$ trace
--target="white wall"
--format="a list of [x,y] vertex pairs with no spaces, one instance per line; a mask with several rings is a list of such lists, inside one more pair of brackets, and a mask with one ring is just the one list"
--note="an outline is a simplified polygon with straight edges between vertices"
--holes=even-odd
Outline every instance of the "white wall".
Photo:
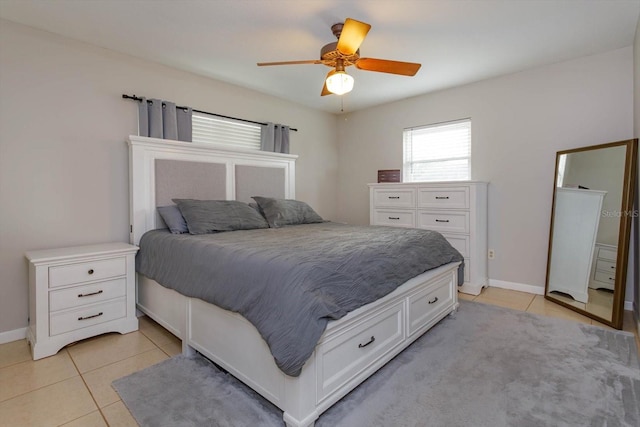
[[[489,275],[492,279],[544,287],[555,160],[555,151],[631,138],[633,134],[633,49],[629,47],[602,54],[556,64],[391,103],[339,117],[339,219],[356,224],[368,224],[368,183],[375,182],[378,169],[402,168],[402,128],[472,117],[472,179],[489,181],[489,247],[495,250],[496,258],[489,262]],[[420,72],[428,73],[428,66]]]
[[137,108],[135,102],[120,99],[123,93],[157,97],[199,109],[252,120],[284,123],[300,129],[291,135],[291,152],[299,155],[296,184],[297,198],[307,201],[324,217],[334,218],[336,213],[337,165],[336,117],[273,97],[60,37],[6,21],[0,21],[0,333],[26,327],[28,314],[27,264],[22,254],[27,250],[111,241],[128,241],[128,163],[126,137],[137,132]]

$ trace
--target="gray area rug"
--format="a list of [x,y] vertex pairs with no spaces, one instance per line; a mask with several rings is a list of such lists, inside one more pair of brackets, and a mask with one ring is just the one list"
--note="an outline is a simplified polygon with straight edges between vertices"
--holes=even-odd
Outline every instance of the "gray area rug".
[[[459,311],[446,318],[366,381],[323,414],[316,422],[318,427],[398,426],[640,426],[640,370],[636,345],[632,334],[461,300]],[[283,426],[282,412],[247,387],[200,356],[190,358],[179,356],[115,381],[113,385],[140,425],[144,427],[174,426]]]

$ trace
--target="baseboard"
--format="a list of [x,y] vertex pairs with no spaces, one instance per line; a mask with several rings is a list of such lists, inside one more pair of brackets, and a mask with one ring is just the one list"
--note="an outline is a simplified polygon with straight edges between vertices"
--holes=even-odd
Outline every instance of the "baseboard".
[[505,281],[494,279],[489,279],[489,286],[494,287],[524,292],[539,295],[544,295],[544,287],[514,282]]
[[0,344],[8,343],[26,338],[27,331],[27,327],[23,327],[25,328],[21,328],[13,330],[0,333]]
[[[489,286],[494,287],[525,292],[538,295],[544,295],[544,288],[542,287],[531,285],[513,282],[499,280],[493,279],[489,279]],[[624,300],[624,310],[629,311],[634,311],[634,305],[632,301],[628,301]]]

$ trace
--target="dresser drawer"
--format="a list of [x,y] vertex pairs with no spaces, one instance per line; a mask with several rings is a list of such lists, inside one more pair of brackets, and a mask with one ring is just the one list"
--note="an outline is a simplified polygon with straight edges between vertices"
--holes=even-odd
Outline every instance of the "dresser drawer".
[[451,245],[464,257],[468,257],[470,253],[470,239],[468,235],[444,234],[443,235]]
[[469,191],[468,187],[454,187],[442,188],[418,188],[418,207],[421,208],[446,208],[444,209],[460,208],[464,209],[469,208]]
[[594,279],[597,281],[606,283],[610,284],[614,284],[615,282],[615,272],[611,272],[611,273],[608,272],[596,271],[594,275]]
[[373,195],[374,201],[374,207],[386,207],[409,208],[415,208],[416,204],[415,200],[416,198],[416,192],[414,188],[400,189],[388,189],[380,188],[378,189],[374,189]]
[[391,350],[404,341],[404,302],[402,301],[374,315],[353,328],[322,343],[316,348],[317,366],[317,398],[318,402],[335,390],[348,382],[371,365],[377,358]]
[[376,209],[374,212],[374,223],[371,225],[387,225],[401,227],[408,227],[410,228],[415,227],[415,211],[390,210],[384,209]]
[[444,308],[451,304],[454,297],[452,294],[452,279],[451,275],[447,275],[432,286],[409,297],[408,314],[408,337],[429,324],[430,320],[436,317],[440,312]]
[[601,270],[604,272],[611,272],[611,274],[615,274],[616,268],[616,263],[613,261],[598,259],[596,262],[596,268],[597,270]]
[[53,336],[117,319],[125,317],[126,313],[126,302],[124,297],[112,300],[103,303],[86,306],[76,309],[51,313],[50,318],[50,335]]
[[596,246],[598,249],[597,258],[601,258],[607,260],[609,260],[615,262],[617,259],[617,252],[616,250],[604,247],[600,247]]
[[127,295],[126,294],[126,279],[124,278],[78,286],[52,291],[49,294],[49,307],[50,311],[54,311],[71,308],[103,301]]
[[428,229],[443,232],[465,233],[469,233],[469,212],[422,211],[418,211],[418,228]]
[[49,268],[49,287],[55,287],[97,280],[101,280],[126,275],[126,257],[117,257],[119,258],[105,259],[52,267]]

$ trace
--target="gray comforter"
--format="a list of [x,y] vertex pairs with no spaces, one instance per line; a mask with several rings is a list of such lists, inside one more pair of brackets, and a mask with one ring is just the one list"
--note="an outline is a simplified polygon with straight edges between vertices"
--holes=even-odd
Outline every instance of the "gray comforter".
[[429,270],[454,261],[463,261],[463,257],[439,233],[427,230],[355,226],[327,222],[323,223],[200,235],[176,235],[164,230],[150,231],[143,235],[136,259],[136,271],[184,295],[201,299],[241,314],[255,326],[269,346],[278,367],[287,375],[298,376],[305,362],[311,355],[329,320],[341,318],[349,312],[386,295],[409,279]]

